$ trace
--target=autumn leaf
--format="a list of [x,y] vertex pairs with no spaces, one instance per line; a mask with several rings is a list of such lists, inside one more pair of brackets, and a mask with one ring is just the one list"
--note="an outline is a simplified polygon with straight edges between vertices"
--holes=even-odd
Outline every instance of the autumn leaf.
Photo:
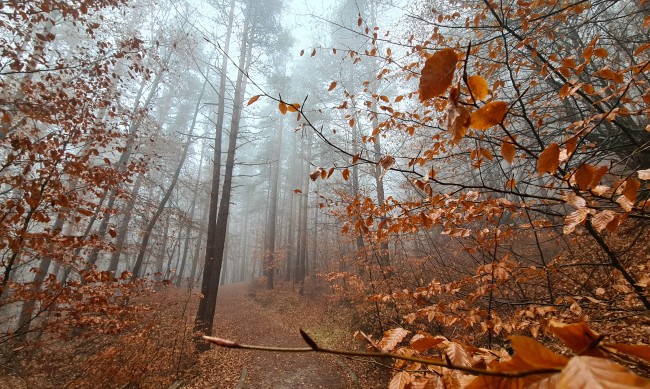
[[448,341],[445,337],[441,336],[437,336],[433,337],[429,335],[420,334],[416,334],[410,341],[410,347],[421,353],[437,346],[441,343]]
[[257,101],[261,96],[262,95],[256,95],[252,97],[248,100],[247,106],[249,106]]
[[595,348],[601,338],[601,336],[589,328],[587,324],[582,322],[571,324],[567,324],[555,321],[551,321],[549,324],[549,330],[576,354],[598,357],[604,357],[604,354]]
[[581,208],[576,210],[570,214],[566,216],[564,220],[565,224],[563,231],[565,235],[573,232],[576,226],[580,224],[587,218],[588,212],[586,208]]
[[603,210],[592,217],[591,222],[596,231],[600,232],[606,228],[609,224],[611,222],[616,218],[617,214],[616,212],[609,210]]
[[473,97],[477,100],[483,100],[487,97],[488,91],[488,86],[487,82],[483,77],[478,75],[468,77],[467,84],[471,92]]
[[293,192],[297,194],[299,194],[303,192],[299,189],[294,189]]
[[427,59],[421,73],[420,84],[419,82],[420,101],[423,102],[428,99],[442,95],[452,84],[455,70],[458,60],[458,56],[454,50],[450,48],[445,48],[435,53]]
[[378,344],[378,345],[383,351],[388,352],[392,351],[404,338],[410,331],[403,328],[394,328],[389,330],[385,331],[382,339]]
[[284,116],[287,112],[288,108],[286,104],[284,102],[280,101],[279,104],[279,109],[280,111]]
[[383,170],[382,174],[380,175],[379,179],[382,179],[383,177],[390,169],[395,163],[395,158],[389,155],[385,155],[379,160],[378,164]]
[[611,344],[605,344],[604,346],[608,348],[615,349],[616,351],[624,353],[645,361],[650,363],[650,345],[640,344],[628,344],[615,343]]
[[288,112],[298,112],[300,108],[300,104],[296,103],[292,103],[294,104],[286,105],[286,107]]
[[347,181],[349,178],[350,174],[350,170],[346,168],[342,171],[342,175],[343,179]]
[[625,186],[622,193],[631,203],[635,202],[637,197],[637,193],[640,188],[640,182],[634,178],[629,177],[631,178],[626,179],[625,184]]
[[645,169],[643,170],[639,170],[637,171],[638,177],[641,180],[650,180],[650,169]]
[[552,174],[556,171],[559,166],[559,161],[560,151],[558,143],[552,143],[546,147],[543,152],[539,155],[537,163],[537,171],[540,176],[547,172]]
[[396,373],[391,380],[389,384],[389,389],[404,389],[406,385],[410,383],[411,381],[411,374],[405,371],[401,371],[401,372]]
[[607,359],[584,356],[574,356],[569,362],[562,372],[559,379],[558,388],[565,389],[586,388],[650,388],[650,380],[646,379],[634,374],[622,366],[615,363]]
[[447,128],[451,136],[451,143],[456,144],[466,135],[470,122],[470,112],[466,107],[457,105],[450,101],[448,101],[447,108]]
[[337,82],[333,81],[332,83],[331,81],[330,87],[329,85],[328,91],[331,91],[335,89],[337,85]]
[[505,102],[499,101],[495,101],[487,104],[472,113],[471,118],[470,128],[477,130],[485,130],[502,122],[506,115],[508,110],[508,106]]
[[539,369],[548,368],[562,367],[566,365],[568,361],[564,356],[555,353],[547,348],[537,341],[531,338],[523,336],[511,336],[512,347],[518,357],[525,361],[529,365]]
[[453,365],[458,366],[464,366],[468,367],[472,365],[471,359],[468,354],[463,345],[449,340],[445,346],[445,352],[447,356]]
[[574,176],[577,184],[580,189],[584,191],[588,189],[592,184],[592,182],[595,176],[595,168],[587,163],[584,163],[576,170]]
[[516,150],[515,145],[508,141],[504,140],[505,141],[502,141],[500,150],[501,154],[506,161],[510,164],[512,164],[516,155]]

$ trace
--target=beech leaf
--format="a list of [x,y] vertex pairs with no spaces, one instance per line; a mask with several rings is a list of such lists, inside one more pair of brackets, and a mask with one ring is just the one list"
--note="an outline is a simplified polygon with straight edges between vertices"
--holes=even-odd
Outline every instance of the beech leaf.
[[559,166],[560,149],[558,143],[552,143],[546,147],[538,157],[537,166],[537,171],[540,176],[547,172],[552,174],[556,171]]
[[328,91],[331,91],[335,89],[337,84],[337,82],[333,81],[330,85],[328,89]]
[[505,141],[502,141],[500,150],[503,157],[509,164],[512,164],[516,155],[516,150],[515,145],[509,142],[504,140]]
[[248,100],[247,106],[249,106],[257,101],[261,96],[262,95],[256,95],[252,97]]
[[578,186],[582,191],[587,190],[591,186],[595,176],[595,168],[587,163],[584,163],[576,170],[574,175],[576,182]]
[[538,368],[549,368],[562,367],[566,365],[568,361],[564,356],[555,353],[547,348],[537,341],[531,338],[523,336],[511,336],[512,347],[515,351],[517,355],[529,365]]
[[643,360],[650,363],[650,345],[640,344],[632,345],[634,344],[625,344],[615,343],[613,344],[605,344],[606,347],[615,349],[615,350],[635,357]]
[[471,92],[473,97],[477,100],[483,100],[487,97],[488,91],[488,86],[487,82],[483,77],[478,75],[468,77],[467,84]]
[[389,384],[389,389],[404,389],[406,385],[410,383],[411,381],[411,374],[405,371],[402,371],[394,375]]
[[419,87],[420,96],[419,97],[421,102],[431,98],[440,96],[450,87],[453,81],[454,74],[458,60],[458,55],[452,48],[445,48],[435,53],[426,60],[424,68],[422,69]]
[[574,356],[569,362],[560,375],[558,384],[558,388],[564,389],[599,388],[650,388],[650,380],[646,379],[634,374],[622,366],[615,363],[607,359],[584,356]]
[[388,352],[392,351],[404,338],[410,331],[400,327],[401,328],[396,328],[385,331],[382,340],[377,344],[383,351]]
[[508,106],[505,102],[499,101],[495,101],[487,104],[472,113],[471,118],[470,128],[477,130],[485,130],[502,122],[506,115],[508,110]]
[[287,112],[288,108],[286,104],[284,102],[280,101],[279,104],[279,109],[280,111],[284,116]]
[[603,353],[595,348],[601,336],[589,328],[588,325],[582,322],[571,324],[567,324],[555,321],[551,321],[549,324],[550,331],[556,336],[568,347],[576,354],[598,357],[604,357]]
[[455,104],[450,101],[447,106],[447,128],[451,136],[451,143],[454,144],[458,143],[466,134],[470,124],[470,112],[466,107]]

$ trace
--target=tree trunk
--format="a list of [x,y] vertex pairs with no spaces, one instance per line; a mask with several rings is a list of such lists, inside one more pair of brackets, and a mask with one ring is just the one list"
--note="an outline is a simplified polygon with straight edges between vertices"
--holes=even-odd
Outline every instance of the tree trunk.
[[[251,48],[248,43],[251,12],[251,5],[247,6],[238,66],[240,70],[236,81],[228,149],[226,161],[222,194],[218,210],[214,236],[208,228],[208,246],[212,246],[212,253],[206,253],[206,259],[203,277],[201,292],[204,297],[200,300],[193,330],[211,336],[213,326],[220,275],[224,252],[231,193],[235,154],[245,87],[244,75],[250,63],[250,56]],[[197,352],[201,353],[209,349],[209,343],[197,339],[196,348]],[[212,198],[211,203],[211,213],[213,207]]]
[[276,151],[274,157],[271,167],[270,190],[270,200],[266,228],[267,232],[266,236],[264,268],[267,279],[267,289],[273,289],[274,285],[275,269],[275,265],[274,261],[275,257],[276,226],[278,195],[279,171],[280,170],[282,129],[283,120],[281,118],[277,137],[275,143],[275,147]]

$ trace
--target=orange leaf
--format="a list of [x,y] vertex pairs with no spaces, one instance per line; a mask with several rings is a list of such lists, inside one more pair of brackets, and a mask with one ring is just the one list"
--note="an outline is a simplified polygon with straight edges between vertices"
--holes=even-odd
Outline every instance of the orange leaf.
[[489,103],[472,113],[471,118],[470,128],[478,130],[484,130],[489,128],[502,122],[506,115],[508,110],[508,106],[505,102],[499,101],[495,101]]
[[422,71],[419,85],[420,99],[422,102],[428,99],[442,95],[452,84],[458,58],[456,53],[453,49],[447,48],[439,51],[426,60],[425,65]]
[[394,375],[389,384],[389,389],[404,389],[411,381],[411,374],[406,371],[400,371]]
[[641,182],[634,178],[629,177],[625,182],[625,186],[622,194],[631,202],[633,203],[635,202],[637,197],[637,193],[640,188],[640,183]]
[[491,151],[487,149],[483,148],[480,148],[479,150],[481,155],[485,158],[491,161],[492,159],[493,161],[493,155]]
[[303,192],[299,189],[294,189],[293,192],[299,194]]
[[287,106],[284,102],[280,101],[279,104],[279,109],[282,114],[285,115],[287,112],[288,107]]
[[396,328],[385,331],[382,340],[377,344],[381,349],[386,352],[392,351],[404,338],[410,331],[403,328]]
[[537,171],[540,176],[543,174],[548,172],[552,174],[556,171],[559,166],[559,161],[560,151],[559,147],[557,143],[552,143],[539,155],[537,163]]
[[606,68],[598,71],[594,73],[594,76],[597,76],[601,78],[613,81],[618,83],[622,83],[624,80],[623,75],[614,71],[611,69]]
[[550,331],[556,336],[568,347],[575,353],[581,355],[585,355],[597,357],[604,357],[604,354],[595,348],[601,336],[592,330],[583,322],[571,324],[566,324],[552,320],[549,324]]
[[442,336],[437,336],[433,337],[429,335],[417,334],[410,340],[410,347],[421,353],[425,351],[435,347],[439,344],[448,340]]
[[516,155],[516,150],[515,145],[511,143],[504,140],[501,144],[501,154],[504,158],[509,164],[512,164]]
[[527,364],[536,368],[549,368],[562,367],[566,365],[568,361],[564,356],[555,353],[547,348],[537,341],[531,338],[523,336],[511,336],[512,347],[518,357],[525,361]]
[[650,362],[650,345],[640,344],[633,345],[631,344],[623,344],[615,343],[613,344],[608,344],[604,345],[605,347],[612,348],[618,351],[635,357],[647,361],[645,362]]
[[256,96],[250,97],[252,98],[248,101],[247,106],[249,106],[257,101],[261,96],[262,95],[254,95]]
[[608,53],[607,49],[603,48],[596,48],[593,52],[593,54],[597,57],[604,58],[608,57]]
[[349,178],[350,174],[350,170],[346,168],[342,171],[342,175],[343,179],[347,181]]
[[622,389],[627,388],[650,388],[650,381],[635,374],[623,367],[607,359],[597,358],[586,356],[574,356],[569,362],[562,372],[558,384],[558,388],[618,388]]
[[328,91],[331,91],[336,88],[337,82],[333,81],[330,85],[328,89]]
[[449,101],[447,105],[447,128],[451,136],[451,143],[454,144],[458,143],[466,134],[470,123],[470,112],[466,107],[457,105]]
[[487,97],[488,91],[488,86],[487,82],[483,77],[478,75],[475,75],[468,78],[467,83],[473,97],[478,100],[483,100]]
[[595,168],[587,163],[584,163],[576,170],[574,176],[579,188],[584,191],[588,189],[592,184],[594,178]]
[[289,112],[298,112],[298,111],[300,108],[300,104],[296,103],[292,103],[294,104],[286,105],[288,113]]
[[595,229],[599,232],[605,229],[609,224],[611,222],[615,219],[617,215],[614,211],[608,210],[604,210],[592,217],[591,222]]

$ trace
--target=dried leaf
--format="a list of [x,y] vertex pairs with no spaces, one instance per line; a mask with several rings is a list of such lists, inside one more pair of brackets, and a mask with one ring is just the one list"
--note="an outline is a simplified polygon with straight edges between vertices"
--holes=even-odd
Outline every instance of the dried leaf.
[[567,364],[568,360],[563,356],[555,353],[547,348],[537,341],[531,338],[523,336],[511,336],[512,347],[515,351],[517,356],[523,360],[529,365],[539,369],[548,368],[562,367]]
[[445,347],[445,352],[452,364],[456,366],[463,366],[468,367],[472,365],[472,362],[463,345],[452,341],[448,341]]
[[552,143],[547,146],[545,150],[539,155],[537,163],[537,171],[540,176],[543,174],[548,172],[552,174],[556,171],[559,166],[559,161],[560,151],[558,143]]
[[437,336],[433,337],[434,336],[420,334],[416,334],[410,341],[410,347],[421,353],[430,349],[436,347],[441,343],[448,341],[445,337],[441,336]]
[[640,180],[650,180],[650,167],[649,169],[639,170],[637,172],[638,176]]
[[556,336],[568,347],[576,354],[598,357],[604,357],[604,354],[595,348],[601,336],[592,330],[583,322],[571,324],[567,324],[555,321],[551,321],[549,324],[550,331]]
[[612,348],[619,352],[627,354],[643,360],[650,363],[650,345],[640,344],[635,345],[629,344],[625,344],[615,343],[613,344],[608,344],[604,345],[605,347]]
[[428,99],[442,95],[451,85],[453,81],[454,74],[458,60],[458,56],[454,50],[450,48],[445,48],[435,53],[427,59],[421,73],[420,84],[419,82],[420,101],[424,101]]
[[451,136],[451,143],[456,144],[466,135],[470,122],[470,112],[466,107],[455,104],[449,101],[447,107],[447,128]]
[[592,184],[592,182],[595,176],[595,168],[587,163],[584,163],[576,170],[574,176],[577,184],[580,189],[584,191],[588,189]]
[[248,100],[247,106],[249,106],[257,101],[262,95],[256,95],[252,97]]
[[565,217],[565,225],[563,229],[564,234],[569,234],[574,231],[576,226],[580,224],[587,218],[588,212],[586,208],[580,208]]
[[594,228],[599,232],[605,229],[609,224],[609,223],[613,221],[617,215],[617,213],[613,211],[609,210],[605,210],[601,212],[592,217],[591,222]]
[[389,384],[389,389],[404,389],[406,385],[410,383],[411,381],[411,374],[405,371],[400,371],[394,375]]
[[287,112],[288,108],[286,104],[284,102],[280,101],[279,104],[279,109],[280,111],[284,116]]
[[385,331],[382,339],[378,345],[383,351],[388,352],[392,351],[396,346],[397,344],[401,342],[404,338],[410,331],[403,328],[396,328]]
[[488,86],[487,82],[483,77],[478,75],[475,75],[468,78],[467,84],[471,92],[473,97],[477,100],[483,100],[487,97],[488,91]]
[[650,388],[650,380],[646,379],[634,374],[622,366],[615,363],[607,359],[597,358],[586,356],[576,356],[571,359],[566,367],[562,372],[559,379],[558,388],[564,389],[587,388]]
[[337,85],[337,82],[333,81],[330,85],[328,89],[328,91],[331,91],[335,89]]
[[350,170],[346,168],[342,171],[342,175],[343,179],[347,181],[349,178],[350,174]]
[[625,186],[622,194],[633,203],[635,202],[637,197],[637,193],[640,188],[640,182],[636,179],[631,177],[625,180]]
[[516,150],[515,145],[505,140],[501,142],[501,149],[500,149],[502,157],[510,164],[512,164],[516,155]]
[[508,106],[505,102],[499,101],[495,101],[487,104],[472,113],[471,118],[470,128],[478,130],[484,130],[489,128],[502,122],[506,115],[508,110]]

